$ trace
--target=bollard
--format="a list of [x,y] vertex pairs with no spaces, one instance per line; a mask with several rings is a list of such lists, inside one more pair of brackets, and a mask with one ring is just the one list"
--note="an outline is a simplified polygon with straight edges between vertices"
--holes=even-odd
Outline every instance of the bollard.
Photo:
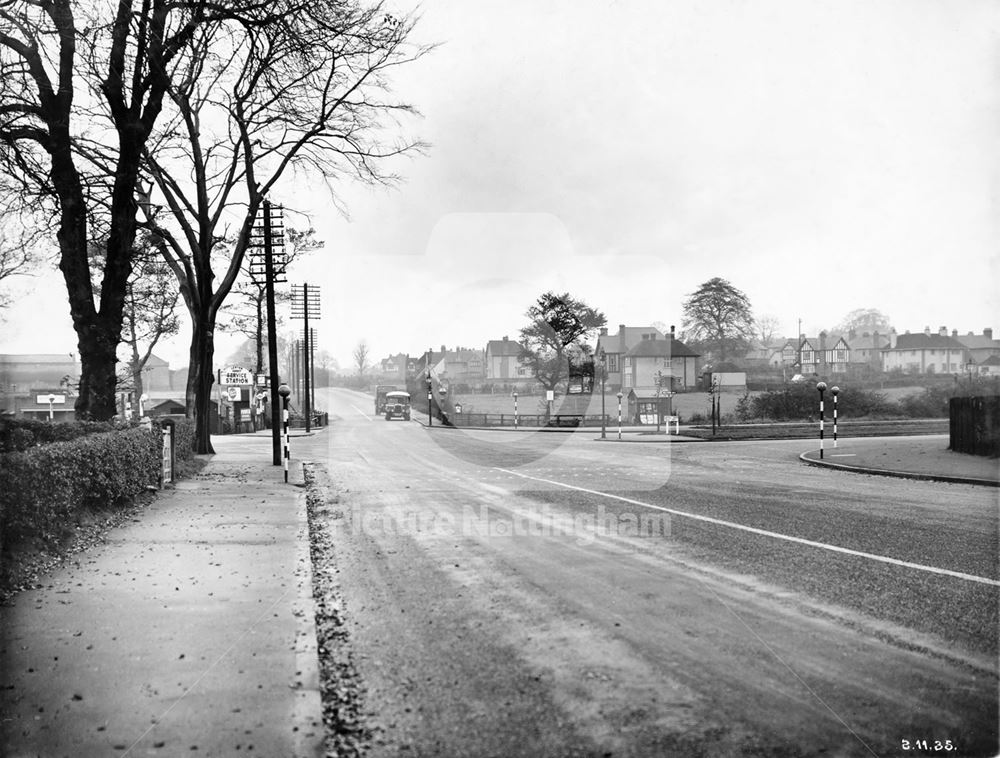
[[819,456],[822,460],[824,456],[824,393],[827,388],[826,383],[821,381],[816,386],[819,393],[819,437],[820,445]]
[[283,383],[278,387],[278,393],[282,399],[283,439],[283,458],[284,482],[288,483],[290,457],[289,438],[289,397],[291,393],[291,389],[287,384]]
[[838,410],[838,397],[840,390],[836,385],[831,388],[831,393],[833,397],[833,447],[837,449],[837,432]]

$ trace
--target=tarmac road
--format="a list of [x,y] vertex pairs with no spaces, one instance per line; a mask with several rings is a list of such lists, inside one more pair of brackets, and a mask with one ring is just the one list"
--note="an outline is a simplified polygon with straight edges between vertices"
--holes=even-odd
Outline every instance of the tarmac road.
[[998,519],[995,489],[878,478],[807,467],[796,460],[804,442],[627,444],[597,442],[593,431],[571,434],[456,431],[372,417],[369,396],[335,389],[328,396],[332,428],[327,436],[301,440],[293,457],[315,459],[327,471],[318,478],[326,493],[325,526],[331,530],[352,656],[365,689],[366,717],[375,734],[371,755],[430,755],[799,756],[996,755],[997,746]]

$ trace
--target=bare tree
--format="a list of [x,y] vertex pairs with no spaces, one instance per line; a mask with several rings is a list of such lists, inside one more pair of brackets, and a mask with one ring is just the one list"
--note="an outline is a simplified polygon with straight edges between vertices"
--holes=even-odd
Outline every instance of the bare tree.
[[756,336],[764,346],[769,345],[776,336],[780,325],[780,320],[776,317],[772,315],[765,315],[755,320]]
[[[414,20],[386,15],[381,4],[345,3],[338,0],[265,3],[272,14],[268,23],[255,26],[221,24],[198,29],[194,44],[197,52],[168,89],[174,115],[145,150],[146,165],[172,216],[170,229],[160,229],[169,244],[168,262],[177,277],[193,324],[187,393],[197,423],[196,450],[210,453],[208,413],[213,377],[214,334],[220,310],[237,279],[262,203],[290,170],[325,182],[333,194],[334,183],[344,177],[386,184],[396,179],[384,169],[384,160],[423,147],[414,140],[383,141],[401,115],[414,112],[410,106],[385,99],[390,70],[427,52],[407,42]],[[218,243],[232,236],[232,245]]]
[[[255,345],[255,373],[264,373],[264,355],[266,347],[266,322],[265,318],[266,294],[265,282],[261,277],[252,275],[250,271],[249,260],[245,260],[241,270],[241,279],[237,281],[233,293],[237,297],[229,302],[223,319],[219,323],[219,330],[246,335]],[[315,238],[315,229],[300,231],[288,226],[285,233],[287,237],[285,263],[286,268],[304,255],[323,248],[324,243]],[[277,290],[274,295],[276,303],[291,301],[290,292]],[[279,327],[282,321],[278,318]]]
[[357,367],[359,377],[363,377],[370,366],[369,359],[369,348],[366,340],[361,340],[356,346],[353,352],[354,365]]
[[[248,13],[259,12],[259,1],[239,0],[224,4],[195,0],[122,0],[113,4],[80,3],[69,0],[7,0],[0,4],[0,171],[6,184],[15,184],[28,206],[33,204],[54,215],[60,267],[65,283],[81,361],[80,389],[75,408],[79,418],[108,419],[115,413],[116,355],[121,336],[126,287],[131,270],[136,224],[136,188],[143,152],[161,114],[171,74],[190,54],[190,44],[201,26],[232,17],[250,23]],[[100,270],[92,270],[87,240],[107,239]]]
[[179,292],[176,280],[156,248],[159,241],[147,234],[139,238],[139,257],[128,281],[123,316],[123,340],[129,352],[128,362],[135,398],[141,397],[144,392],[143,372],[156,346],[162,338],[178,333],[180,324],[177,312]]

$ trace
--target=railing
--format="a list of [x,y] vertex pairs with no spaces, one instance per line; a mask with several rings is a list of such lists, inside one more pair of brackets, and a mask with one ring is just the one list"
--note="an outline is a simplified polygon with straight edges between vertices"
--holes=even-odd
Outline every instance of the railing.
[[[554,414],[550,416],[543,414],[518,414],[516,418],[516,427],[539,428],[556,428],[601,427],[602,417],[598,415],[566,414]],[[463,412],[450,414],[447,421],[457,427],[506,427],[513,428],[515,424],[515,415],[511,413],[496,414]],[[604,416],[606,425],[610,427],[613,423],[611,415]]]

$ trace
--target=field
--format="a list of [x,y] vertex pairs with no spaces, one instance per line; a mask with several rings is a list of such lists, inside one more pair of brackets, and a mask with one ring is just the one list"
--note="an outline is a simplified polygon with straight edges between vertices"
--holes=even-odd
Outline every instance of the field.
[[[463,394],[452,397],[453,401],[461,404],[464,413],[514,414],[514,399],[508,394]],[[594,415],[601,415],[601,397],[599,393],[592,395],[573,395],[557,397],[554,409],[555,413]],[[695,391],[676,394],[673,399],[674,412],[686,421],[696,414],[708,417],[710,413],[709,395],[705,392]],[[545,409],[544,395],[518,395],[518,413],[523,414],[534,414],[543,413]],[[743,395],[738,392],[726,392],[721,395],[721,412],[723,416],[734,413],[738,401]],[[877,390],[891,401],[919,392],[920,387],[900,387]],[[609,392],[605,397],[605,412],[610,416],[617,416],[617,395]],[[751,397],[759,393],[751,392]],[[846,415],[847,409],[841,409]]]

